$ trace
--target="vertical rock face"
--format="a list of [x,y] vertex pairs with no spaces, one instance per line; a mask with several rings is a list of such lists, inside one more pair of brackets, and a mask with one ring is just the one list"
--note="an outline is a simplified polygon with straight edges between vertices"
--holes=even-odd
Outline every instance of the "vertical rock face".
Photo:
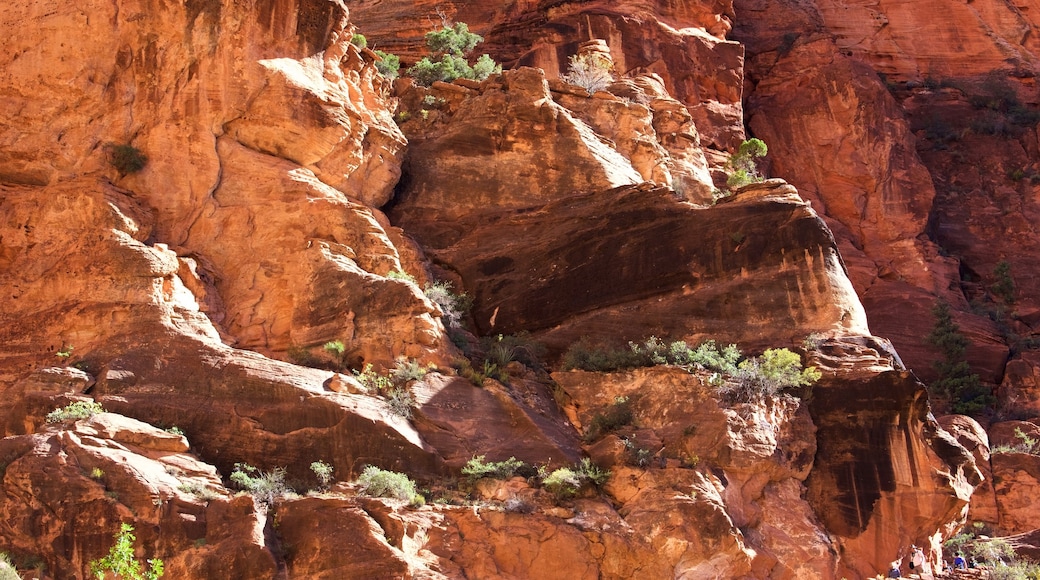
[[[176,578],[358,577],[838,578],[882,565],[901,541],[936,542],[958,521],[976,474],[972,458],[930,420],[919,387],[871,332],[853,285],[903,276],[914,289],[936,278],[901,263],[890,271],[866,263],[883,254],[928,263],[929,243],[903,243],[899,230],[925,227],[929,192],[910,148],[909,128],[896,122],[866,161],[843,164],[858,189],[852,203],[841,199],[847,180],[799,180],[839,234],[782,179],[747,186],[712,207],[722,154],[742,141],[743,46],[725,39],[734,13],[728,2],[464,2],[442,8],[431,2],[286,1],[153,3],[93,1],[64,10],[16,0],[0,8],[0,390],[2,394],[0,549],[42,559],[59,579],[82,577],[121,521],[135,523],[143,552],[163,558]],[[824,354],[810,355],[827,374],[811,407],[787,396],[733,406],[718,400],[706,377],[672,367],[617,373],[549,373],[506,361],[509,383],[490,360],[474,359],[480,389],[445,368],[459,352],[446,338],[439,310],[400,270],[428,280],[430,270],[450,277],[473,296],[472,329],[483,335],[528,331],[559,352],[585,334],[612,342],[663,334],[673,339],[736,341],[747,349],[797,344],[814,332],[832,337]],[[352,484],[260,509],[251,498],[230,496],[222,479],[239,462],[284,472],[294,482],[312,482],[311,462],[326,461],[342,481],[371,465],[407,473],[436,490],[473,457],[515,458],[553,470],[587,454],[615,472],[598,491],[586,485],[564,500],[526,480],[473,484],[473,492],[504,503],[484,506],[405,508],[402,501],[362,498]],[[813,168],[870,147],[870,132],[896,118],[890,103],[847,57],[829,60],[825,43],[796,51],[825,69],[812,81],[855,86],[789,100],[797,65],[776,66],[775,95],[764,91],[752,127],[782,139],[813,125],[796,111],[822,101],[848,133],[831,133],[834,154],[812,156]],[[393,88],[374,68],[373,53],[350,43],[357,24],[376,46],[412,58],[441,17],[470,23],[489,36],[488,51],[516,68],[483,82]],[[569,56],[592,37],[603,39],[621,79],[595,95],[555,79]],[[328,367],[385,370],[400,356],[440,366],[419,380],[379,389],[342,374],[282,362],[291,351],[296,361],[323,355]],[[617,397],[630,397],[638,421],[598,440],[580,438]],[[59,426],[43,424],[47,411],[90,396],[115,413]],[[117,153],[146,154],[143,168],[120,164]],[[776,168],[797,168],[795,157],[779,154]],[[141,422],[183,430],[189,442]],[[411,118],[392,121],[397,98]],[[860,211],[878,226],[852,227]],[[342,341],[335,361],[320,346]],[[859,250],[847,264],[838,253],[843,246]],[[920,185],[924,200],[904,195]]]
[[[390,241],[385,218],[353,200],[377,206],[386,202],[399,175],[399,158],[405,142],[387,110],[386,83],[350,42],[345,5],[332,2],[244,4],[199,3],[158,9],[100,2],[71,11],[45,12],[33,2],[9,3],[4,14],[13,32],[3,39],[3,114],[7,121],[1,134],[0,174],[5,182],[48,187],[78,174],[115,182],[149,212],[150,235],[191,260],[199,281],[186,287],[205,290],[218,305],[210,314],[228,342],[250,349],[283,354],[291,345],[308,346],[339,338],[347,343],[349,359],[388,363],[397,355],[422,356],[443,348],[430,304],[405,284],[381,281],[380,276],[400,268],[399,253]],[[127,175],[107,164],[113,145],[131,144],[150,158],[143,171]],[[390,330],[379,311],[391,303],[401,327]],[[42,43],[36,31],[62,30]],[[61,44],[60,38],[91,38],[91,42]]]
[[908,540],[937,552],[949,531],[924,522],[956,522],[964,516],[974,488],[984,480],[972,456],[931,417],[923,389],[908,372],[893,369],[880,373],[869,368],[884,361],[870,359],[885,354],[885,345],[865,344],[857,348],[845,344],[825,348],[815,361],[825,373],[840,359],[853,354],[863,357],[858,365],[838,375],[845,379],[838,383],[824,382],[813,389],[811,412],[818,429],[816,462],[807,482],[807,499],[828,531],[844,539],[842,565],[852,573],[865,576],[873,574],[886,563],[901,556]]
[[[928,308],[937,298],[951,303],[972,344],[967,358],[986,383],[999,384],[1009,355],[1017,348],[1007,331],[978,313],[1001,299],[988,290],[997,282],[993,269],[1003,260],[1010,264],[1013,278],[1027,279],[1035,269],[1037,239],[1026,222],[1036,211],[1026,178],[1036,161],[1035,113],[1037,60],[1033,17],[1016,7],[991,2],[953,7],[938,21],[925,5],[908,6],[884,2],[867,7],[830,2],[797,3],[750,0],[736,3],[737,19],[732,37],[746,43],[751,84],[747,111],[752,131],[770,143],[773,170],[815,200],[833,228],[875,333],[891,337],[907,362],[928,381],[934,377],[930,367],[937,353],[923,345],[932,321]],[[1020,284],[1011,334],[1031,334],[1037,297]]]

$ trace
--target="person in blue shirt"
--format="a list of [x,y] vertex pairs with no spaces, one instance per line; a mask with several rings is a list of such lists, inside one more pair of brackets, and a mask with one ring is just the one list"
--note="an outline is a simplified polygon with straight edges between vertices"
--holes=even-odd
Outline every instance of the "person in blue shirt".
[[957,552],[956,556],[954,560],[953,565],[954,569],[961,570],[967,570],[967,564],[961,552]]

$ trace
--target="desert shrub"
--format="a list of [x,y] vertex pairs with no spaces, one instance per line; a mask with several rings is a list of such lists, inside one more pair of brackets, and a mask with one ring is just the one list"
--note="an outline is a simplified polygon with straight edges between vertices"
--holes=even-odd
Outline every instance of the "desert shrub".
[[637,441],[631,438],[624,438],[622,442],[626,452],[628,464],[634,466],[642,468],[648,467],[652,463],[654,455],[653,451],[647,448],[640,446]]
[[1010,563],[1000,564],[999,563],[991,568],[987,577],[990,580],[1036,580],[1040,579],[1040,565],[1032,562],[1020,561],[1015,561]]
[[363,493],[375,497],[393,498],[410,501],[417,495],[415,484],[406,474],[380,469],[374,466],[367,466],[356,481]]
[[492,74],[501,73],[501,66],[494,62],[488,54],[481,55],[472,66],[466,57],[484,39],[480,36],[470,32],[466,23],[457,23],[452,26],[445,26],[440,30],[428,32],[425,38],[429,49],[434,53],[434,57],[424,57],[407,70],[408,74],[414,78],[419,85],[428,86],[437,81],[450,82],[458,78],[465,78],[475,80],[483,80]]
[[616,397],[603,413],[596,414],[590,422],[588,430],[585,437],[589,441],[597,439],[603,435],[617,430],[624,426],[630,425],[634,421],[634,416],[629,398],[623,397]]
[[613,82],[612,67],[611,61],[602,55],[586,53],[570,56],[568,67],[568,72],[560,77],[563,81],[586,89],[590,94],[603,90]]
[[753,138],[741,143],[737,153],[731,157],[727,164],[729,175],[727,182],[728,187],[735,189],[751,183],[762,181],[762,177],[758,170],[756,160],[768,154],[768,149],[765,143],[759,139]]
[[309,467],[319,481],[319,489],[323,490],[327,490],[333,480],[334,467],[326,462],[320,460],[311,463]]
[[384,52],[379,50],[374,50],[375,54],[380,58],[375,64],[377,71],[384,76],[391,79],[395,79],[399,76],[400,62],[400,58],[396,55]]
[[533,513],[536,509],[536,506],[530,502],[520,497],[513,497],[506,500],[502,505],[503,510],[514,513],[529,514]]
[[390,377],[395,384],[402,385],[414,381],[422,380],[426,376],[430,370],[434,369],[435,365],[422,365],[418,360],[401,357],[397,359],[395,366],[390,372]]
[[0,580],[21,580],[21,576],[17,572],[16,568],[10,558],[6,553],[0,552]]
[[74,346],[70,345],[63,345],[62,348],[55,352],[55,356],[67,362],[71,357],[73,353]]
[[130,524],[122,523],[119,531],[115,536],[115,544],[106,556],[90,563],[91,573],[99,580],[105,578],[109,572],[120,578],[127,580],[156,580],[164,575],[164,565],[161,559],[147,559],[148,568],[144,569],[141,563],[136,559],[133,544],[136,539],[132,532],[134,528]]
[[1011,268],[1010,263],[1006,260],[1001,260],[995,267],[993,273],[995,281],[990,287],[991,292],[1000,298],[1009,309],[1015,304],[1015,295],[1016,287],[1013,279],[1011,275]]
[[578,473],[570,468],[560,468],[555,470],[544,479],[542,483],[545,488],[559,498],[570,497],[577,494],[583,484],[583,480],[579,477]]
[[562,499],[576,495],[581,488],[588,483],[598,486],[602,485],[610,476],[610,472],[602,470],[588,458],[584,458],[572,468],[567,467],[556,469],[543,479],[542,483],[544,487],[558,498]]
[[928,386],[932,394],[944,395],[950,399],[952,411],[957,414],[978,415],[992,408],[996,401],[989,389],[982,385],[979,376],[973,373],[964,357],[969,342],[960,331],[959,326],[953,321],[949,305],[939,300],[931,310],[936,323],[927,339],[939,349],[943,357],[935,362],[934,366],[939,375],[938,379]]
[[481,346],[485,353],[485,360],[490,362],[500,368],[504,368],[511,362],[516,361],[533,368],[542,366],[542,359],[545,355],[546,349],[544,345],[532,339],[527,331],[511,335],[497,335],[481,338]]
[[93,401],[75,401],[63,408],[56,409],[46,415],[45,422],[52,423],[58,423],[73,420],[77,420],[86,419],[96,414],[105,412],[100,403]]
[[364,35],[359,33],[353,34],[350,43],[360,48],[365,48],[368,46],[367,39]]
[[411,419],[413,415],[413,409],[417,406],[417,402],[409,389],[405,386],[400,386],[392,388],[386,392],[386,400],[389,410],[394,415],[406,419]]
[[378,373],[371,364],[366,364],[363,370],[359,371],[355,369],[353,372],[355,379],[370,393],[380,393],[393,387],[393,382],[389,376]]
[[285,481],[286,473],[285,468],[276,468],[268,472],[263,472],[253,466],[242,463],[236,463],[233,471],[229,478],[232,483],[239,489],[246,491],[259,501],[270,506],[276,499],[293,491]]
[[481,455],[475,457],[468,461],[461,471],[462,475],[466,476],[470,483],[475,483],[478,479],[486,478],[506,480],[514,476],[518,470],[524,467],[524,462],[512,457],[506,460],[498,462],[484,462],[485,456]]
[[632,368],[665,364],[669,361],[667,357],[668,351],[667,346],[657,337],[651,336],[642,343],[629,342],[627,347],[614,348],[605,346],[597,345],[586,337],[571,345],[565,353],[561,362],[565,369],[574,369],[603,372],[608,372],[626,368]]
[[812,332],[802,341],[802,348],[808,352],[819,350],[826,338],[822,333]]
[[399,270],[391,270],[386,276],[387,278],[396,280],[400,280],[409,282],[413,284],[418,284],[415,277],[403,271]]
[[470,298],[464,293],[459,294],[454,292],[452,283],[448,281],[441,281],[426,286],[424,292],[427,298],[439,306],[442,312],[442,320],[448,328],[461,328],[463,321],[472,305]]
[[1040,441],[1029,436],[1019,428],[1015,428],[1016,443],[1012,444],[993,445],[990,450],[992,454],[1009,453],[1024,453],[1034,455],[1040,455]]
[[146,155],[138,149],[128,144],[108,144],[105,148],[109,163],[118,170],[121,175],[126,175],[135,173],[141,171],[147,164],[148,159]]
[[691,362],[701,366],[706,369],[721,372],[731,373],[735,372],[737,363],[743,355],[733,343],[720,348],[713,340],[708,340],[698,346],[698,348],[692,353]]
[[740,401],[753,401],[764,397],[775,396],[785,389],[812,385],[821,377],[821,373],[813,367],[803,369],[799,355],[785,348],[766,350],[761,357],[755,357],[744,360],[738,366],[732,381],[727,381],[718,386],[718,391],[722,396]]
[[209,487],[192,482],[185,482],[178,485],[178,490],[184,493],[190,494],[204,501],[208,502],[222,497],[221,493],[218,492]]

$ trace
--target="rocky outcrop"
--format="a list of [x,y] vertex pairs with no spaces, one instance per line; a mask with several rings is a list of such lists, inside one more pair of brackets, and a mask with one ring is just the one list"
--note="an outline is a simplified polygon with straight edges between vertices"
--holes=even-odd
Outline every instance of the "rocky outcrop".
[[104,413],[71,425],[49,428],[41,433],[0,440],[0,457],[4,458],[3,485],[0,489],[0,510],[3,514],[2,534],[4,549],[19,559],[34,558],[44,564],[49,577],[60,579],[80,578],[89,573],[89,562],[107,553],[121,522],[133,524],[139,547],[149,556],[163,558],[167,575],[183,578],[205,578],[231,569],[244,578],[272,577],[277,567],[262,534],[266,519],[249,497],[231,497],[223,487],[216,470],[189,453],[186,439],[118,415]]
[[[386,82],[350,40],[345,6],[337,1],[251,5],[213,3],[152,9],[101,2],[81,6],[79,14],[40,11],[34,1],[9,4],[6,19],[25,24],[4,38],[1,89],[3,98],[0,167],[4,182],[32,187],[5,192],[4,220],[25,230],[5,237],[4,269],[17,270],[21,250],[34,245],[36,220],[77,210],[73,201],[85,196],[122,195],[134,198],[136,239],[163,243],[185,262],[183,287],[193,291],[228,344],[283,356],[290,346],[308,347],[331,340],[346,341],[349,360],[390,364],[396,356],[443,356],[447,349],[433,317],[433,307],[405,283],[380,278],[401,266],[387,221],[370,206],[384,204],[399,176],[404,138],[391,119]],[[65,66],[47,66],[47,76],[38,74],[54,46],[36,43],[29,30],[61,30],[64,36],[92,39],[61,51]],[[143,170],[133,173],[108,166],[114,145],[134,146],[149,158]],[[71,205],[53,205],[57,196]],[[90,225],[79,217],[70,222]]]
[[[632,182],[640,179],[626,158],[594,138],[591,129],[552,101],[542,74],[530,68],[503,74],[503,80],[428,119],[407,122],[404,129],[413,137],[403,183],[389,215],[415,236],[435,262],[458,275],[475,300],[473,316],[480,333],[529,331],[559,350],[586,334],[636,340],[655,334],[687,339],[716,338],[750,345],[773,341],[798,341],[813,332],[867,333],[866,324],[828,230],[792,187],[778,182],[745,188],[726,203],[708,209],[679,201],[667,189],[646,185],[616,187],[619,175]],[[572,134],[570,162],[560,164],[544,144],[549,120],[570,129],[552,130],[561,144]],[[491,111],[503,108],[510,110],[504,119],[543,119],[504,132],[488,131],[484,126]],[[736,318],[746,321],[738,328],[728,322]],[[574,107],[590,109],[580,101]]]
[[[806,498],[829,532],[843,538],[843,566],[852,574],[866,577],[884,569],[886,563],[905,555],[907,540],[930,549],[930,560],[937,561],[943,540],[950,536],[967,511],[974,488],[984,481],[973,456],[936,422],[930,411],[923,386],[891,359],[891,346],[880,341],[826,343],[812,360],[824,373],[824,379],[814,388],[810,409],[817,428],[818,447],[814,467],[808,478]],[[928,501],[919,501],[919,494],[927,494]],[[921,522],[941,522],[938,526]]]
[[512,1],[493,5],[473,0],[444,5],[425,1],[398,0],[376,4],[359,3],[352,7],[352,19],[374,47],[402,56],[409,65],[425,52],[423,36],[446,22],[465,22],[487,39],[477,50],[486,52],[509,67],[526,66],[542,68],[551,79],[567,71],[567,59],[578,52],[581,42],[601,38],[607,43],[618,74],[652,73],[660,76],[668,93],[686,106],[695,121],[703,146],[719,150],[736,148],[744,137],[741,102],[743,87],[743,46],[725,39],[732,23],[732,2],[720,2],[552,2]]
[[[447,16],[489,33],[488,51],[519,66],[484,82],[392,87],[373,67],[374,54],[350,43],[356,24],[378,45],[416,57],[433,3],[359,3],[352,16],[341,0],[154,5],[96,2],[56,11],[18,0],[4,7],[0,45],[0,389],[4,394],[0,549],[43,559],[58,578],[75,577],[104,552],[120,522],[133,522],[143,551],[166,560],[168,573],[177,578],[555,576],[599,578],[731,576],[836,578],[884,563],[908,539],[935,544],[958,523],[975,475],[972,459],[930,421],[920,387],[904,372],[888,345],[872,339],[852,281],[893,278],[856,255],[846,263],[837,252],[857,239],[868,258],[894,244],[896,258],[931,256],[928,242],[904,244],[886,225],[925,228],[924,213],[904,191],[922,184],[905,125],[897,123],[871,161],[847,166],[859,180],[857,201],[881,227],[860,229],[835,219],[838,241],[823,218],[783,179],[751,185],[710,206],[723,153],[742,141],[743,47],[725,39],[733,12],[728,4],[581,2],[456,3]],[[828,374],[810,407],[785,398],[738,406],[721,405],[701,377],[672,367],[616,374],[556,373],[556,384],[542,371],[510,364],[508,385],[488,378],[478,388],[446,370],[459,351],[447,338],[438,309],[400,270],[428,282],[434,273],[451,279],[475,298],[471,329],[482,335],[528,330],[559,352],[584,334],[615,342],[654,335],[739,342],[746,349],[797,344],[813,332],[835,337],[814,359]],[[575,499],[558,500],[525,480],[473,484],[486,506],[407,508],[397,502],[360,498],[348,483],[306,498],[281,498],[265,511],[252,498],[227,494],[222,480],[239,461],[308,481],[312,461],[328,462],[339,480],[351,479],[367,464],[405,472],[436,490],[473,456],[514,457],[549,468],[572,464],[586,453],[615,471],[599,493],[586,486]],[[604,38],[621,79],[596,95],[555,80],[567,56],[589,37]],[[381,373],[402,356],[437,368],[402,389],[417,402],[410,421],[346,372],[370,364]],[[833,122],[850,123],[851,151],[870,141],[854,122],[883,94],[862,82],[834,103]],[[599,407],[629,395],[638,421],[622,432],[579,442]],[[114,412],[72,425],[44,425],[47,411],[89,397]],[[843,181],[806,181],[813,203],[852,222],[857,215],[841,201]],[[812,123],[794,115],[804,102],[782,101],[794,109],[770,124],[780,132]],[[114,158],[135,148],[149,158],[138,172]],[[818,79],[855,80],[857,68],[840,63]],[[900,170],[893,186],[878,193],[869,184],[888,182],[876,163]],[[932,275],[900,266],[914,289]],[[323,343],[342,340],[343,354],[322,353]],[[469,348],[477,341],[461,330],[452,337]],[[887,108],[869,126],[883,126],[893,118]],[[138,422],[183,430],[185,439]]]

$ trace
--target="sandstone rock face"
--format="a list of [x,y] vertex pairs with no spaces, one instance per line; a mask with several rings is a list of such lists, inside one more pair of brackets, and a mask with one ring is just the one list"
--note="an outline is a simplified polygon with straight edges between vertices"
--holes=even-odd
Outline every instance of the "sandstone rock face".
[[138,543],[150,557],[163,558],[168,576],[184,578],[204,578],[232,569],[242,578],[272,577],[276,564],[263,539],[264,516],[256,511],[250,497],[229,497],[215,469],[188,453],[184,438],[118,415],[105,413],[70,425],[48,428],[45,432],[0,440],[0,453],[5,463],[0,498],[0,511],[5,515],[2,533],[5,550],[19,556],[34,556],[43,560],[50,578],[65,579],[85,577],[89,572],[89,562],[108,552],[121,521],[133,524]]
[[1023,281],[1036,271],[1037,239],[1029,224],[1037,213],[1029,177],[1037,160],[1035,117],[1037,59],[1033,18],[1016,8],[993,2],[952,9],[939,22],[926,4],[853,6],[824,0],[808,3],[762,0],[743,0],[735,5],[737,17],[732,36],[748,46],[748,73],[754,88],[747,101],[751,132],[769,142],[772,172],[796,185],[831,225],[875,333],[892,338],[906,362],[928,382],[935,377],[930,367],[938,354],[926,346],[926,334],[934,322],[928,312],[936,298],[949,302],[959,313],[956,319],[970,339],[969,361],[987,384],[1001,384],[1006,360],[1020,347],[1014,338],[1036,332],[1029,322],[1038,308],[1034,292],[1019,285],[1015,309],[1018,321],[995,323],[968,310],[994,312],[994,268],[1003,260],[1011,265],[1012,277]]
[[508,66],[521,65],[542,68],[551,79],[567,71],[567,58],[577,53],[581,42],[600,38],[607,43],[618,74],[653,73],[661,77],[668,92],[687,107],[696,124],[702,145],[721,150],[736,148],[744,137],[741,108],[743,49],[739,44],[725,40],[732,20],[732,2],[648,2],[644,1],[542,2],[519,0],[493,4],[472,0],[444,5],[434,2],[397,0],[383,3],[350,2],[352,19],[374,47],[402,56],[409,65],[425,53],[424,34],[440,27],[442,20],[469,23],[473,30],[485,36],[486,44],[478,46],[477,52],[485,51]]
[[[109,545],[120,521],[134,523],[142,552],[165,559],[170,577],[193,579],[298,577],[839,578],[885,562],[906,539],[934,544],[958,522],[976,476],[971,457],[928,418],[921,392],[888,346],[871,335],[853,284],[896,277],[869,262],[881,255],[927,263],[934,246],[900,239],[901,228],[925,228],[928,208],[903,193],[924,184],[904,124],[895,123],[867,162],[839,166],[857,178],[853,206],[868,212],[876,227],[857,227],[840,179],[801,180],[839,235],[782,179],[749,186],[708,208],[723,155],[742,140],[743,46],[725,39],[734,12],[728,3],[571,2],[455,3],[445,15],[489,34],[488,51],[521,67],[483,82],[393,89],[373,68],[373,54],[350,43],[356,24],[381,46],[413,57],[439,6],[426,2],[346,3],[339,0],[86,4],[65,11],[17,0],[0,9],[0,318],[1,463],[0,549],[45,561],[56,578],[80,578]],[[814,360],[828,372],[810,408],[786,398],[753,405],[721,406],[699,376],[666,368],[616,374],[558,373],[510,368],[511,381],[474,386],[444,371],[458,353],[418,284],[388,276],[403,269],[424,284],[435,270],[474,295],[473,329],[482,335],[530,330],[559,352],[584,334],[618,341],[656,335],[740,342],[744,349],[796,344],[813,331],[836,337]],[[569,466],[587,453],[615,471],[600,493],[587,486],[573,499],[557,500],[528,480],[473,485],[490,506],[407,508],[398,501],[360,498],[348,483],[330,493],[260,505],[222,485],[236,462],[286,470],[289,480],[312,481],[311,461],[327,461],[340,481],[353,478],[366,464],[402,471],[433,487],[475,456]],[[855,84],[832,104],[832,122],[851,126],[835,156],[815,156],[813,168],[869,146],[870,130],[896,119],[888,108],[871,118],[867,104],[885,97],[850,64],[838,62],[818,78]],[[402,356],[441,367],[404,388],[417,401],[412,421],[394,414],[386,392],[373,393],[345,371],[371,363],[381,372]],[[620,79],[595,96],[555,79],[569,55],[588,38],[604,39]],[[579,433],[617,396],[631,397],[637,424],[582,445]],[[61,426],[43,424],[46,412],[89,397],[113,412]],[[323,371],[275,359],[314,357],[333,339],[344,342],[344,352]],[[132,145],[149,157],[140,172],[112,165],[117,145]],[[953,269],[936,274],[903,264],[892,269],[919,290]],[[790,111],[765,124],[780,132],[812,124]],[[776,84],[789,88],[796,64],[778,66]],[[397,97],[411,116],[400,131],[392,119]],[[806,46],[807,54],[826,66],[826,48]],[[188,439],[140,422],[182,429]],[[860,243],[847,265],[837,253]],[[796,168],[793,158],[777,156],[777,167]],[[631,444],[650,454],[632,461]],[[784,101],[793,110],[818,101]]]
[[[206,292],[210,316],[228,342],[254,350],[283,354],[291,345],[310,346],[336,339],[346,341],[350,360],[388,364],[397,356],[434,356],[445,349],[430,304],[406,285],[379,279],[400,266],[398,253],[388,237],[385,218],[355,200],[378,206],[386,202],[399,175],[404,139],[389,115],[385,81],[349,40],[346,8],[338,0],[257,6],[219,2],[154,10],[131,4],[120,8],[99,1],[67,13],[42,12],[34,1],[8,4],[3,17],[13,32],[4,36],[1,87],[3,97],[0,168],[3,181],[50,189],[5,193],[5,198],[64,197],[70,202],[93,190],[128,189],[146,220],[136,219],[140,241],[151,237],[190,262],[199,280],[185,287]],[[28,228],[5,244],[5,265],[11,266],[19,248],[31,246],[36,211],[24,208],[15,216],[5,203],[5,218]],[[112,144],[131,144],[149,157],[144,170],[128,175],[108,165]],[[61,30],[60,36],[92,39],[66,47],[36,42],[30,31]],[[70,176],[92,175],[70,188]],[[44,65],[57,57],[60,51],[63,66]],[[399,316],[380,314],[389,305]],[[83,111],[103,112],[87,119]]]
[[[577,136],[591,129],[552,101],[541,73],[528,68],[505,74],[500,85],[469,96],[426,119],[406,122],[405,131],[414,136],[402,186],[389,215],[418,238],[432,259],[459,275],[466,290],[475,297],[474,318],[481,333],[533,331],[555,348],[564,348],[585,333],[634,340],[657,333],[678,338],[715,337],[744,344],[757,344],[782,332],[787,340],[799,340],[812,332],[869,333],[828,230],[792,187],[771,182],[739,192],[730,202],[708,209],[677,201],[667,190],[648,186],[615,187],[619,175],[633,182],[640,179],[628,159],[602,143]],[[485,126],[492,113],[509,109],[504,119],[552,119],[568,128],[554,139],[560,143],[575,135],[568,147],[578,150],[562,165],[542,146],[547,138],[544,120],[489,133]],[[559,101],[591,115],[600,106],[566,96]],[[769,236],[757,236],[748,225],[768,223]],[[747,321],[739,329],[725,321],[736,318]]]
[[[641,443],[655,441],[651,449],[665,463],[680,462],[715,474],[720,503],[740,538],[753,552],[718,555],[713,565],[729,564],[734,575],[750,554],[753,577],[795,578],[807,574],[820,578],[873,574],[896,556],[908,537],[937,550],[943,537],[951,532],[944,524],[961,518],[973,489],[982,480],[973,457],[928,416],[921,385],[894,367],[889,344],[867,341],[834,341],[826,344],[813,360],[824,370],[824,379],[814,387],[812,402],[806,407],[794,399],[780,399],[765,405],[742,404],[729,407],[704,403],[713,399],[712,390],[680,369],[637,371],[600,377],[593,373],[556,373],[554,377],[573,399],[577,421],[586,430],[622,396],[628,399],[635,427],[623,427],[616,436]],[[656,493],[641,472],[625,468],[622,460],[606,490],[626,505],[619,511],[631,525],[629,504]],[[595,458],[611,436],[588,449]],[[865,404],[861,397],[871,398],[875,404]]]

